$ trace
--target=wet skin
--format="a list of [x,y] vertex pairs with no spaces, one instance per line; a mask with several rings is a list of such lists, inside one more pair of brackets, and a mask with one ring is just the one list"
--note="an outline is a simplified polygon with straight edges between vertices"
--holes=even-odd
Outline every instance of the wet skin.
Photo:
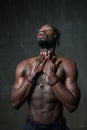
[[[71,112],[75,111],[77,108],[79,103],[80,97],[80,93],[77,82],[77,67],[75,62],[69,59],[57,57],[55,54],[55,46],[54,46],[50,48],[42,48],[40,52],[39,56],[32,58],[26,60],[18,64],[17,69],[16,67],[15,81],[13,85],[11,97],[13,107],[17,109],[19,109],[27,100],[28,104],[28,113],[31,119],[41,123],[48,123],[46,124],[52,123],[59,120],[60,118],[63,114],[63,106],[64,106]],[[53,34],[54,33],[51,27],[46,25],[40,29],[38,34],[37,36],[37,40],[41,40],[46,41],[47,45],[48,43],[49,45],[52,40]],[[51,85],[54,84],[53,86]]]
[[[52,88],[49,83],[49,80],[46,74],[42,72],[38,77],[35,84],[34,89],[32,92],[31,99],[30,97],[28,102],[29,108],[29,115],[32,119],[42,123],[52,123],[59,119],[61,117],[63,108],[62,104],[58,101],[54,93],[53,92]],[[61,79],[62,80],[63,71],[61,71],[61,74],[59,71],[57,72],[59,76]],[[34,64],[34,61],[33,62]]]

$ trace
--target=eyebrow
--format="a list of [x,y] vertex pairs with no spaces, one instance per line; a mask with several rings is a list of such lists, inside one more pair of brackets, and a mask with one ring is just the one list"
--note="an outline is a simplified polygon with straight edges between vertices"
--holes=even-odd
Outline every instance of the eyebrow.
[[[49,29],[43,29],[46,30],[52,30],[52,28],[47,28]],[[38,31],[38,32],[42,29],[36,31]]]

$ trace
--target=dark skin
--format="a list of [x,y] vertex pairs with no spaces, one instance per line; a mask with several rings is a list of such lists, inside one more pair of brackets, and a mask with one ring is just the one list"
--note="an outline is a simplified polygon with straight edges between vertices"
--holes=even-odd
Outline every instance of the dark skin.
[[[61,58],[56,56],[55,53],[55,46],[54,46],[50,48],[41,48],[41,50],[39,56],[32,58],[26,60],[20,63],[17,67],[15,77],[15,82],[12,89],[12,93],[11,98],[12,104],[14,108],[19,109],[27,100],[28,104],[28,113],[30,118],[38,122],[47,124],[52,123],[59,120],[60,118],[63,114],[63,106],[64,106],[71,112],[75,111],[77,109],[79,102],[80,98],[80,94],[77,82],[77,67],[75,62],[65,58]],[[49,25],[44,25],[39,31],[37,36],[37,40],[51,41],[54,34],[52,27]],[[58,41],[60,39],[57,39],[57,43]],[[54,82],[57,81],[56,83]]]

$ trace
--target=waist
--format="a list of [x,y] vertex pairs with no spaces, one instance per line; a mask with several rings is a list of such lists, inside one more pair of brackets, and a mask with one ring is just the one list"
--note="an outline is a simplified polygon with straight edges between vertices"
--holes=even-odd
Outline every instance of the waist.
[[66,127],[66,121],[63,115],[59,120],[55,122],[50,124],[40,123],[31,119],[28,115],[26,121],[26,122],[39,129],[39,128],[48,129],[56,127],[60,128],[65,127]]

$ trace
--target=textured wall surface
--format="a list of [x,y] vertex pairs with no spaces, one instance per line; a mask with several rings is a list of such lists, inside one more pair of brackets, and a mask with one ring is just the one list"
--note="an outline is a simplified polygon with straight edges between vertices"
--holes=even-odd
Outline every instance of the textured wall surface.
[[0,1],[0,130],[7,130],[5,129],[14,130],[21,130],[24,124],[25,119],[27,114],[27,104],[26,104],[18,111],[13,109],[10,102],[10,96],[12,85],[14,80],[15,70],[18,63],[23,60],[29,58],[27,57],[32,57],[38,55],[39,51],[39,47],[37,45],[36,41],[36,37],[37,31],[43,24],[50,23],[54,25],[59,28],[62,34],[61,38],[61,42],[60,46],[56,50],[57,55],[64,57],[66,57],[76,61],[78,66],[79,74],[78,81],[81,92],[81,99],[79,107],[74,113],[69,113],[65,108],[64,112],[67,120],[67,122],[70,128],[86,128],[87,126],[87,70],[86,72],[87,66],[87,32],[87,15],[86,0],[24,0],[9,0],[5,1],[3,0],[2,4]]

